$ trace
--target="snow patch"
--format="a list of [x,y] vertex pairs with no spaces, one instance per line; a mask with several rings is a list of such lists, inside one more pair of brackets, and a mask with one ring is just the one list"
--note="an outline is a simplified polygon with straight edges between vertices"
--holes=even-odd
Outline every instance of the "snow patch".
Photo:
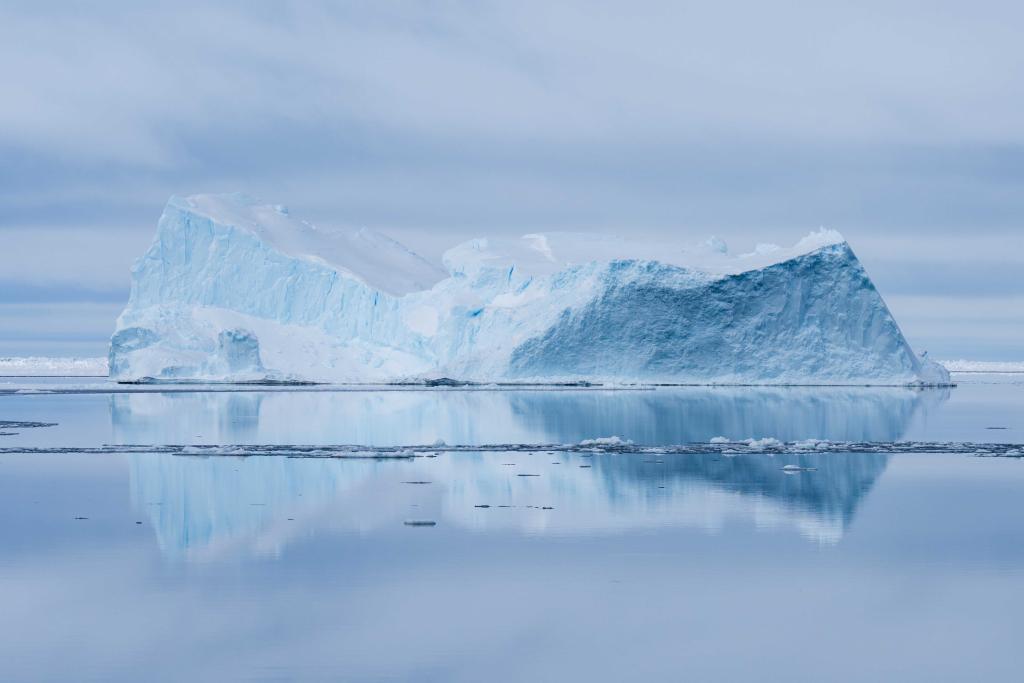
[[[396,295],[427,289],[445,276],[443,271],[389,237],[364,228],[354,230],[319,226],[292,218],[287,208],[280,205],[265,205],[244,193],[222,195],[198,195],[170,198],[161,220],[161,226],[176,231],[180,221],[199,223],[205,218],[208,223],[251,235],[284,255],[322,265],[358,278],[374,288]],[[216,250],[222,246],[218,240],[210,244]],[[222,247],[231,247],[229,241]]]

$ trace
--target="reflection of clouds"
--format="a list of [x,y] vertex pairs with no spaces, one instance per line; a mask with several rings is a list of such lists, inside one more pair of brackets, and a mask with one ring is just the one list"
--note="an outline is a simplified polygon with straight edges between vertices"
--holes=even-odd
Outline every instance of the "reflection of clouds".
[[696,387],[637,391],[467,391],[128,393],[111,396],[111,419],[117,443],[260,443],[401,445],[430,443],[439,437],[451,444],[577,442],[581,439],[616,434],[640,444],[668,444],[703,441],[719,435],[735,439],[770,436],[784,440],[815,438],[845,441],[898,441],[916,410],[948,398],[948,391],[916,391],[904,388],[725,388]]

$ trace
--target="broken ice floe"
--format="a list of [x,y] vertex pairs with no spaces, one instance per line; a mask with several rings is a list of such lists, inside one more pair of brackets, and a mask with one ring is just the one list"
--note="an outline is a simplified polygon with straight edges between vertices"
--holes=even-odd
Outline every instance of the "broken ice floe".
[[46,427],[57,426],[58,423],[52,423],[28,421],[14,421],[0,420],[0,429],[13,429],[36,428],[42,428]]
[[633,441],[629,440],[624,440],[617,436],[611,436],[607,437],[603,437],[590,439],[585,439],[579,442],[579,446],[586,448],[612,446],[616,447],[621,446],[629,446],[633,445]]
[[521,443],[442,445],[374,446],[350,444],[334,445],[243,444],[173,445],[120,444],[91,447],[60,446],[44,447],[0,447],[0,453],[42,454],[53,453],[111,454],[122,453],[152,453],[202,457],[219,456],[251,457],[256,456],[275,456],[309,458],[406,459],[436,456],[443,453],[520,452],[548,455],[558,453],[579,453],[584,457],[596,453],[631,455],[720,455],[728,457],[753,454],[872,453],[970,454],[991,457],[1024,457],[1024,444],[1000,443],[906,441],[892,442],[864,442],[832,441],[812,439],[788,442],[772,438],[703,442],[658,446],[637,445],[616,437],[584,440],[576,444],[525,444]]

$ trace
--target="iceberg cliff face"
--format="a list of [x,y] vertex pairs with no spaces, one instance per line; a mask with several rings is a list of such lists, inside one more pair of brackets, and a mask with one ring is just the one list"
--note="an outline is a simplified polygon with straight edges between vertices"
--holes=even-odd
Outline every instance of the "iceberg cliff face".
[[110,375],[119,380],[291,380],[374,382],[445,376],[478,381],[607,381],[836,384],[857,383],[893,384],[949,382],[944,369],[915,355],[849,246],[834,232],[815,233],[790,250],[762,246],[752,254],[730,257],[718,241],[690,250],[572,234],[528,235],[518,240],[474,240],[448,250],[442,271],[388,238],[366,231],[323,230],[290,217],[282,207],[264,206],[242,195],[172,198],[161,217],[155,242],[133,268],[132,294],[111,341]]

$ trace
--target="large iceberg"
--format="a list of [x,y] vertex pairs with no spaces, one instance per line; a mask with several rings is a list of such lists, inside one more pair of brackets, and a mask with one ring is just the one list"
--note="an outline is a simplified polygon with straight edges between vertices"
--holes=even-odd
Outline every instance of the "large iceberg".
[[476,239],[450,249],[437,267],[391,239],[367,230],[322,229],[291,217],[285,207],[264,205],[244,195],[200,195],[168,201],[153,244],[132,270],[132,294],[110,343],[110,376],[120,381],[277,381],[384,382],[448,378],[480,382],[610,382],[776,384],[945,384],[949,374],[934,362],[915,355],[849,245],[833,230],[813,233],[788,250],[762,244],[752,253],[732,256],[718,239],[690,248],[579,234],[531,234],[518,239]]

